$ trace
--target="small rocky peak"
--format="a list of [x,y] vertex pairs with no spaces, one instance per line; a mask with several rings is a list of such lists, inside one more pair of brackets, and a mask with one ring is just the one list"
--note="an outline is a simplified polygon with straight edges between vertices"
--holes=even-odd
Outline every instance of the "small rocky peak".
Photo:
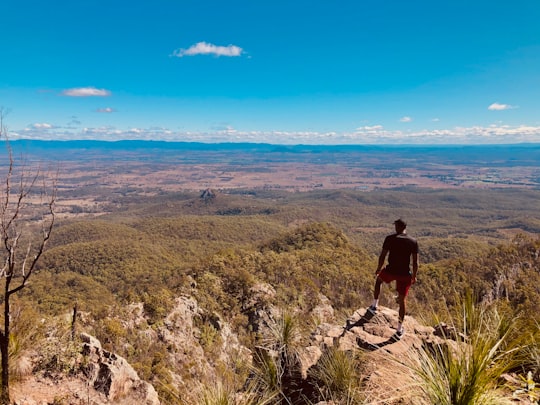
[[216,192],[213,190],[209,188],[207,188],[201,192],[200,198],[205,202],[209,202],[215,199],[216,197]]

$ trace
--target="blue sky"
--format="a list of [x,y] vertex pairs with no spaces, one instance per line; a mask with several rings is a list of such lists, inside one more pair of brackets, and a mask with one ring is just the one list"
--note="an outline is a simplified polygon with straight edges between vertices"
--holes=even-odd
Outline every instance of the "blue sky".
[[540,142],[540,0],[449,1],[277,0],[224,1],[186,0],[123,1],[107,0],[47,1],[1,0],[2,44],[0,71],[0,105],[5,110],[4,122],[12,139],[153,139],[213,142],[261,142],[295,144],[458,143],[497,143]]

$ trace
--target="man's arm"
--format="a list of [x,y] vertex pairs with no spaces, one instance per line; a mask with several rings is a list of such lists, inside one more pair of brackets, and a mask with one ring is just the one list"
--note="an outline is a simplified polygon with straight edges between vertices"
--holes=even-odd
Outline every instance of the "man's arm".
[[380,273],[385,262],[386,256],[388,253],[388,249],[385,249],[383,248],[380,254],[377,267],[376,274],[378,274]]
[[418,269],[418,253],[413,253],[412,256],[412,270],[413,268],[412,277],[412,282],[415,283],[416,281],[416,277]]

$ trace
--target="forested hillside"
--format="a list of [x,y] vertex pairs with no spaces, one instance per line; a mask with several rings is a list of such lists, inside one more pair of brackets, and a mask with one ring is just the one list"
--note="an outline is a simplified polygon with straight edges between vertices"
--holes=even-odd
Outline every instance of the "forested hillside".
[[[201,371],[186,374],[187,363],[173,361],[167,341],[153,341],[148,351],[148,343],[137,330],[159,328],[173,309],[179,296],[196,300],[200,313],[197,338],[215,372],[220,368],[217,331],[225,321],[243,346],[255,351],[263,335],[254,322],[260,308],[276,308],[302,319],[301,328],[307,334],[317,322],[312,313],[325,296],[334,310],[336,323],[341,323],[357,309],[370,303],[378,252],[384,236],[393,231],[392,221],[401,215],[409,220],[409,233],[418,239],[421,249],[418,281],[411,291],[409,313],[417,319],[443,319],[460,308],[462,298],[471,293],[477,302],[496,303],[500,309],[518,319],[524,329],[534,331],[538,326],[535,314],[540,313],[540,219],[537,215],[540,193],[535,191],[477,191],[394,190],[369,193],[346,191],[300,193],[236,192],[232,194],[216,193],[216,197],[206,201],[197,194],[178,194],[155,197],[118,200],[115,211],[105,216],[63,220],[56,228],[31,284],[24,292],[23,303],[44,317],[70,313],[75,305],[83,316],[79,326],[99,338],[106,348],[126,357],[142,377],[154,385],[165,403],[178,403],[192,379],[199,380]],[[144,325],[130,320],[129,306],[142,302]],[[386,289],[381,300],[382,305],[394,306],[391,290]],[[245,369],[226,371],[236,381],[245,378]],[[537,380],[540,375],[540,362],[529,361]],[[183,375],[181,385],[170,373]],[[274,292],[261,295],[268,287]]]

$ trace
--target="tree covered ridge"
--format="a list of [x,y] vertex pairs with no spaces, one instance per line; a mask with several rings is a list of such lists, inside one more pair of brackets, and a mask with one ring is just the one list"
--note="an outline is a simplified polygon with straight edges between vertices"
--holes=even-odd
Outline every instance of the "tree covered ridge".
[[[181,292],[188,276],[199,277],[206,272],[219,276],[246,270],[250,276],[277,285],[297,286],[312,285],[316,290],[334,297],[339,302],[342,295],[358,296],[357,302],[368,299],[376,256],[349,239],[343,230],[328,222],[310,222],[288,229],[276,222],[260,216],[222,217],[188,217],[145,219],[124,223],[112,221],[91,220],[68,224],[58,227],[40,265],[42,273],[33,284],[39,284],[39,278],[70,274],[99,283],[124,300],[132,299],[144,292],[164,289],[177,289],[173,293]],[[532,236],[520,234],[512,240],[494,247],[477,240],[434,238],[439,244],[421,243],[428,237],[420,237],[421,253],[421,266],[417,291],[420,306],[428,303],[429,297],[419,292],[446,287],[449,301],[451,295],[468,287],[472,287],[486,297],[503,298],[523,307],[536,305],[535,296],[540,294],[535,288],[538,275],[538,241]],[[347,311],[354,306],[346,306]]]

